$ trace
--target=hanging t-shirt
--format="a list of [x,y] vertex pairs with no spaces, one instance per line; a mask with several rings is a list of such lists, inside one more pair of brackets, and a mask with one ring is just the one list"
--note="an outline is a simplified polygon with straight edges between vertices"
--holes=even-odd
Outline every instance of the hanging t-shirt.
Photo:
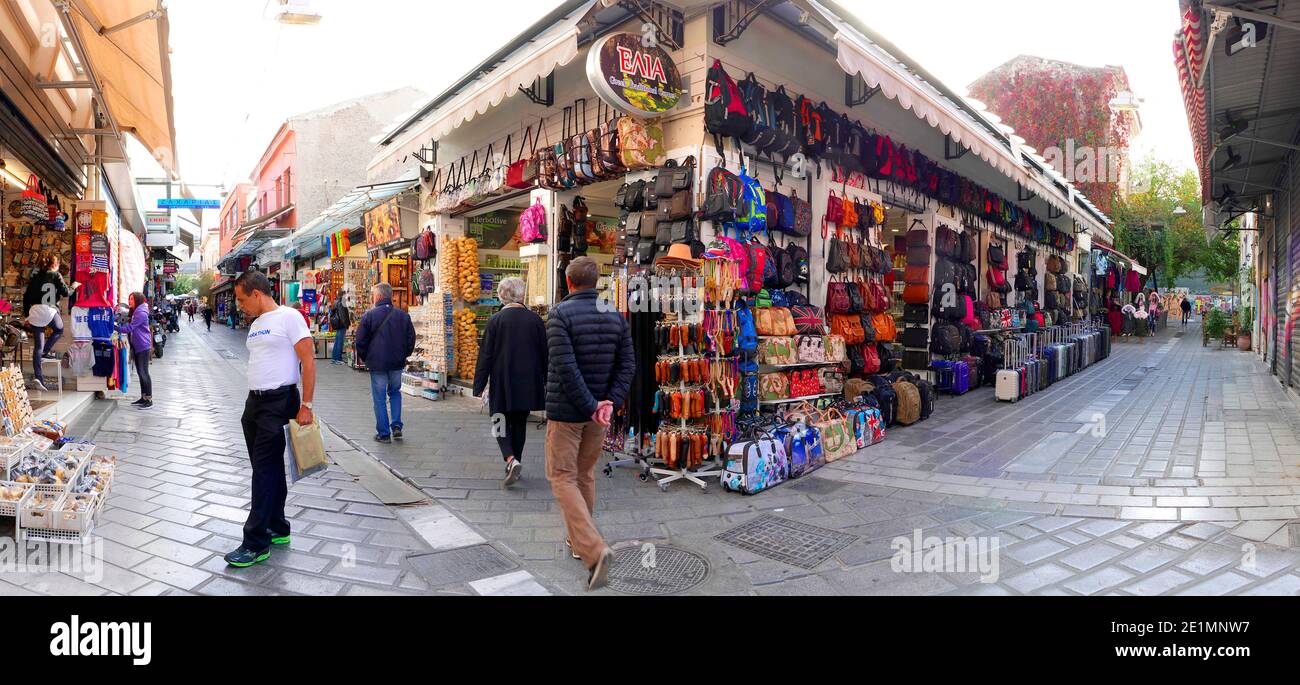
[[248,386],[250,390],[271,390],[289,385],[296,385],[301,379],[299,360],[294,347],[300,341],[311,336],[302,313],[283,305],[261,315],[251,323],[246,343],[249,354],[247,373]]
[[97,341],[92,343],[93,363],[92,372],[94,376],[105,378],[111,377],[114,373],[116,364],[116,351],[111,343]]
[[83,276],[79,274],[78,279],[82,284],[77,293],[77,305],[81,307],[111,307],[111,281],[107,272],[95,272]]
[[89,341],[94,337],[90,326],[90,309],[85,307],[73,307],[70,311],[72,321],[71,326],[72,337],[74,341]]
[[92,343],[85,341],[75,342],[68,348],[69,362],[72,373],[75,377],[84,377],[92,375],[94,364],[94,356],[92,347]]
[[95,340],[106,341],[111,339],[114,331],[114,319],[113,310],[108,307],[94,307],[88,309],[88,318],[87,323],[91,338]]

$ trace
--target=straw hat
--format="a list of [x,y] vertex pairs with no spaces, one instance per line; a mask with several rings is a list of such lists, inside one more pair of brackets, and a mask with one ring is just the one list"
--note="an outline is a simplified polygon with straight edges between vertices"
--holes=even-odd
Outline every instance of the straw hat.
[[693,257],[690,244],[678,243],[672,245],[666,255],[656,260],[656,266],[663,266],[673,268],[699,268],[701,264],[701,260]]

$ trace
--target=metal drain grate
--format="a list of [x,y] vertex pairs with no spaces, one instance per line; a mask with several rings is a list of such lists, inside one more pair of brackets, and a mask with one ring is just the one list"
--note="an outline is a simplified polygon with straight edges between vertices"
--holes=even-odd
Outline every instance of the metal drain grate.
[[436,587],[491,577],[516,569],[517,565],[507,557],[490,545],[482,544],[474,546],[433,553],[408,556],[406,560],[412,570],[431,586]]
[[647,543],[643,545],[623,547],[615,551],[615,561],[609,575],[609,587],[619,593],[638,595],[667,595],[683,592],[701,584],[709,576],[710,566],[706,558],[696,553],[669,545]]
[[811,570],[857,540],[857,536],[786,519],[768,514],[758,517],[737,527],[717,535],[715,539],[767,558],[802,568]]

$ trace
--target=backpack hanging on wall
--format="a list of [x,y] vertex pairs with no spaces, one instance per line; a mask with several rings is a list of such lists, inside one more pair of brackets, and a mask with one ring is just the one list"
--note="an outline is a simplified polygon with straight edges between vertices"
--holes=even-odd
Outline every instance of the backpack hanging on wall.
[[707,74],[705,105],[705,129],[714,135],[715,144],[720,157],[724,157],[723,138],[730,137],[739,141],[748,137],[753,128],[754,123],[746,106],[739,87],[726,71],[720,60],[715,59]]

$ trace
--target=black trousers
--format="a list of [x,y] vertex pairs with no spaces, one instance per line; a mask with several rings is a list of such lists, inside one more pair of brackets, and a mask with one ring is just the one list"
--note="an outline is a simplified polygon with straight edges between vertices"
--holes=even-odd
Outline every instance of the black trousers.
[[530,412],[526,411],[512,411],[503,413],[505,419],[504,424],[494,424],[494,431],[499,431],[504,428],[504,435],[497,433],[496,438],[504,458],[508,459],[511,455],[522,462],[522,452],[525,445],[527,433],[527,424]]
[[287,494],[284,427],[296,416],[300,408],[300,398],[297,386],[290,386],[268,395],[249,394],[241,420],[242,427],[252,467],[251,509],[244,527],[243,545],[257,553],[270,547],[272,536],[289,536],[291,526],[285,515],[285,505]]
[[144,398],[152,398],[152,382],[149,369],[150,358],[152,354],[152,350],[138,351],[133,350],[132,353],[136,370],[139,377],[141,389],[141,396]]

